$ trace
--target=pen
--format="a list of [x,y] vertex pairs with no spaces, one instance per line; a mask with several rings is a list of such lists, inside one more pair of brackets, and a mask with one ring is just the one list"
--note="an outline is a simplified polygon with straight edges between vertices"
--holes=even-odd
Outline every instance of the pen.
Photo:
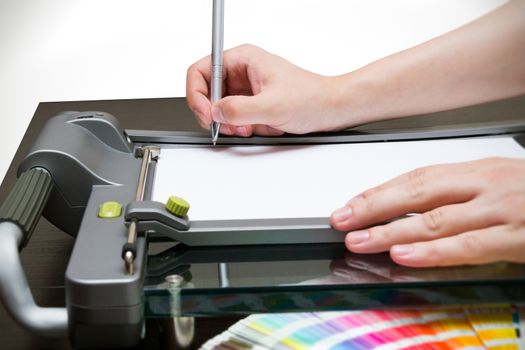
[[[224,0],[213,0],[213,7],[212,30],[212,52],[211,56],[212,60],[211,73],[211,103],[213,104],[222,98],[222,81],[223,59],[224,15]],[[215,147],[219,136],[220,123],[213,120],[210,127],[211,131],[212,142]]]

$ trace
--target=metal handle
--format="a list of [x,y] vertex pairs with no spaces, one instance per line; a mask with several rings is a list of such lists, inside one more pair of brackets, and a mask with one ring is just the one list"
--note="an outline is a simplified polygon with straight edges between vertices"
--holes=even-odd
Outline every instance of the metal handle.
[[19,249],[23,247],[28,241],[46,204],[53,186],[53,182],[49,173],[42,169],[31,169],[21,175],[6,200],[0,208],[0,299],[11,316],[24,327],[34,333],[44,337],[60,338],[67,337],[68,317],[66,308],[46,308],[40,307],[35,303],[20,260]]

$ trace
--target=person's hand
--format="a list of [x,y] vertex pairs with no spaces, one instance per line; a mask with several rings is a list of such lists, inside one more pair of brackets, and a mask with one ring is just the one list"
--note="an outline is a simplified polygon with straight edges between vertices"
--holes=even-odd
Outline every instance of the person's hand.
[[201,127],[208,128],[213,119],[221,124],[221,133],[242,136],[249,136],[254,133],[261,135],[279,135],[285,132],[300,134],[315,131],[333,130],[338,128],[337,112],[332,112],[331,104],[328,100],[332,97],[330,78],[317,75],[302,69],[279,57],[252,45],[243,45],[224,52],[224,82],[223,89],[225,97],[212,106],[209,99],[210,91],[210,56],[204,58],[192,65],[187,71],[187,99],[190,108],[196,116]]
[[[486,263],[499,261],[525,262],[525,160],[502,158],[488,158],[470,162],[430,166],[417,169],[364,192],[349,201],[344,207],[337,210],[331,215],[331,224],[336,229],[349,232],[345,239],[346,248],[357,253],[375,253],[389,250],[393,260],[402,265],[420,267]],[[407,214],[419,214],[385,223],[391,220]]]

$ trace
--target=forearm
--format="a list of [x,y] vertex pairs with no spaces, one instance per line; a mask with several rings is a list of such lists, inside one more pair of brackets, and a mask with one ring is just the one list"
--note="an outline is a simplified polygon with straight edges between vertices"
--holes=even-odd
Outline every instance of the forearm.
[[368,122],[443,110],[514,96],[525,93],[525,0],[514,0],[469,24],[415,47],[384,58],[349,74],[333,78],[332,90],[333,98],[332,102],[339,116],[343,115],[342,126],[349,126]]

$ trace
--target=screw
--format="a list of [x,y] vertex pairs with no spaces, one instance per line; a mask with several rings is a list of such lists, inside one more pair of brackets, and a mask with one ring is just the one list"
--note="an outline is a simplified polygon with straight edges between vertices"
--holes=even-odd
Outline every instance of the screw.
[[184,279],[181,275],[175,274],[171,275],[169,275],[165,277],[165,282],[169,285],[167,286],[173,288],[177,288],[179,287],[183,284],[184,280]]

